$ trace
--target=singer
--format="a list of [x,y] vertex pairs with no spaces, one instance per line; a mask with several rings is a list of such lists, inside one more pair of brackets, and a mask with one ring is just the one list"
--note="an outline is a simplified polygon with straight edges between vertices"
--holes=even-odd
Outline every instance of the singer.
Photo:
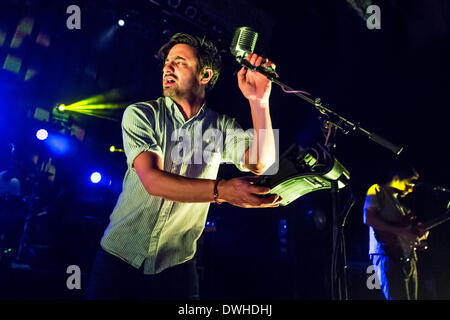
[[[243,131],[231,137],[224,135],[224,149],[212,153],[208,163],[196,164],[189,162],[177,164],[173,161],[174,149],[178,144],[177,133],[181,131],[194,138],[194,128],[212,129],[224,133],[229,129],[240,129],[239,124],[232,118],[215,112],[208,108],[205,101],[206,92],[214,87],[220,72],[221,57],[214,44],[202,38],[178,32],[160,48],[158,55],[162,63],[162,82],[163,96],[155,100],[132,104],[125,110],[122,121],[123,142],[128,166],[123,183],[123,188],[101,241],[101,245],[93,266],[87,292],[87,299],[199,299],[198,279],[194,257],[197,241],[203,231],[210,203],[228,202],[233,205],[245,208],[278,206],[281,199],[275,195],[259,197],[270,192],[268,188],[253,185],[254,176],[236,178],[228,180],[216,179],[220,162],[232,162],[241,170],[260,175],[275,161],[275,145],[269,109],[269,98],[271,91],[271,82],[264,76],[256,72],[242,68],[237,75],[238,86],[250,105],[255,135],[251,135]],[[273,66],[272,62],[255,54],[249,54],[245,59],[254,66]],[[236,142],[246,146],[241,154],[234,153]]]

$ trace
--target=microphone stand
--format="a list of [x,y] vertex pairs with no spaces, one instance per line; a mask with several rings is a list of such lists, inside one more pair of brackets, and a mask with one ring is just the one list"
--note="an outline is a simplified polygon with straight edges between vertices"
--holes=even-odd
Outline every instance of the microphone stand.
[[259,72],[264,75],[270,80],[281,87],[285,90],[290,91],[300,98],[313,105],[320,113],[328,118],[328,121],[338,128],[342,130],[344,134],[354,131],[361,133],[371,140],[388,149],[397,155],[399,155],[403,151],[403,147],[399,147],[395,145],[378,135],[362,128],[358,123],[354,123],[346,119],[327,107],[329,106],[324,106],[320,98],[312,99],[286,85],[278,80],[278,75],[273,71],[267,68],[260,66],[257,67],[251,64],[242,57],[238,57],[237,60],[241,65],[253,71]]
[[[345,245],[344,230],[346,219],[352,207],[356,201],[352,198],[350,204],[343,208],[342,212],[338,213],[338,209],[340,202],[337,181],[331,181],[332,214],[333,220],[332,238],[333,238],[330,276],[331,298],[334,300],[348,300],[346,250]],[[321,113],[323,122],[328,125],[332,125],[347,134],[351,131],[356,131],[366,136],[371,140],[388,149],[399,156],[403,149],[395,145],[383,138],[362,128],[356,123],[349,121],[326,106],[324,106],[320,98],[310,98],[279,81],[277,73],[272,69],[261,66],[256,67],[246,60],[243,55],[236,57],[239,64],[253,71],[261,73],[274,83],[280,86],[285,91],[289,91],[312,105]]]

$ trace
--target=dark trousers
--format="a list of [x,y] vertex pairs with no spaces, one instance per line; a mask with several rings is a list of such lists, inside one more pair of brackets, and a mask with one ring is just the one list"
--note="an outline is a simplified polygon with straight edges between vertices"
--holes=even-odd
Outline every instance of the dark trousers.
[[91,271],[89,283],[86,292],[86,299],[91,300],[108,300],[129,299],[174,300],[195,300],[199,299],[199,291],[198,276],[194,259],[184,263],[167,269],[158,274],[148,275],[143,273],[143,265],[138,270],[124,261],[100,248],[98,252]]
[[384,255],[373,255],[372,259],[380,285],[384,295],[387,300],[418,300],[418,276],[416,260],[411,258],[407,261],[403,261]]

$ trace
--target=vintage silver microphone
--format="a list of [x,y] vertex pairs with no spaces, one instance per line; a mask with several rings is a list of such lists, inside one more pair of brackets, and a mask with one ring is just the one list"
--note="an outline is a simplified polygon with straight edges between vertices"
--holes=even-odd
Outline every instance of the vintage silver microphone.
[[248,53],[253,53],[256,43],[258,37],[258,33],[253,30],[252,28],[248,27],[239,27],[235,32],[230,47],[231,53],[235,56],[238,61],[246,57]]
[[256,71],[266,76],[271,80],[278,77],[274,69],[262,66],[262,65],[257,67],[251,64],[245,59],[248,54],[253,53],[256,43],[258,37],[258,33],[249,27],[239,27],[235,32],[231,43],[230,50],[235,57],[238,63],[247,68],[251,70]]

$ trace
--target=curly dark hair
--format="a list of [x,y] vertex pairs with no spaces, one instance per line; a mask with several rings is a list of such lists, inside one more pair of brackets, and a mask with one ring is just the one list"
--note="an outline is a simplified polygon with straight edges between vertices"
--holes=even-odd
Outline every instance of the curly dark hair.
[[212,89],[217,81],[220,74],[221,62],[221,56],[216,46],[212,42],[200,37],[184,33],[176,33],[171,37],[169,41],[160,48],[157,55],[159,61],[164,65],[167,56],[172,47],[178,44],[186,44],[196,49],[196,54],[198,61],[198,72],[202,71],[205,68],[211,68],[213,72],[212,78],[208,83],[206,87],[206,91]]

